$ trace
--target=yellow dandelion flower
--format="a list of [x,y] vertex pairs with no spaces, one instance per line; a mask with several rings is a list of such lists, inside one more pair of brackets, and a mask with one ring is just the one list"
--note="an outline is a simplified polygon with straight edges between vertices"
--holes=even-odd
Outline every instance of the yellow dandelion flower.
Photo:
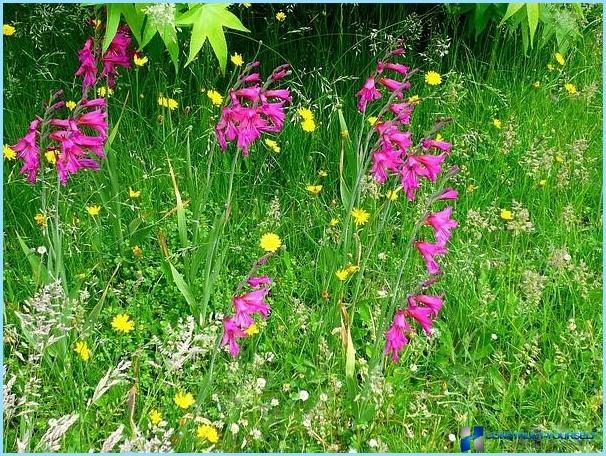
[[189,393],[186,393],[182,391],[180,391],[175,395],[174,400],[175,404],[182,409],[186,409],[193,405],[195,401],[192,394],[188,392]]
[[158,100],[158,104],[163,107],[170,109],[171,111],[176,109],[178,106],[178,102],[174,99],[162,96],[159,96]]
[[307,191],[315,195],[319,194],[319,193],[322,189],[323,186],[321,185],[307,185],[305,188]]
[[135,325],[134,321],[130,319],[130,315],[126,314],[118,314],[111,320],[111,325],[114,330],[118,332],[127,333],[133,330]]
[[370,217],[370,214],[366,211],[362,209],[358,208],[354,208],[351,213],[354,219],[354,223],[359,226],[359,225],[363,225],[367,223]]
[[312,120],[314,119],[314,115],[312,111],[308,108],[298,108],[297,111],[300,116],[301,116],[302,120]]
[[265,139],[264,141],[268,148],[272,150],[275,153],[280,153],[281,151],[281,149],[278,143],[274,140],[269,139]]
[[16,157],[16,153],[9,145],[5,144],[3,146],[3,155],[4,159],[10,160],[14,160]]
[[337,218],[332,218],[329,223],[329,226],[333,227],[337,225],[341,221]]
[[9,24],[3,24],[3,35],[6,36],[12,36],[15,32],[16,31],[15,27]]
[[565,64],[565,60],[564,56],[560,53],[558,52],[556,52],[554,56],[558,64],[562,66]]
[[36,223],[38,225],[42,227],[46,226],[46,217],[41,213],[39,213],[34,216],[34,220]]
[[413,95],[406,101],[410,104],[416,104],[420,103],[422,99],[417,95]]
[[99,97],[103,97],[102,98],[111,96],[114,92],[112,88],[106,86],[102,86],[97,89],[97,93]]
[[301,126],[304,131],[307,132],[311,132],[315,131],[316,127],[316,125],[314,119],[305,119],[305,120],[301,122]]
[[536,80],[538,81],[536,81],[531,85],[535,88],[539,88],[540,86],[540,81]]
[[53,165],[56,164],[57,159],[57,155],[55,151],[53,150],[47,150],[44,155],[45,155],[46,160]]
[[142,254],[142,249],[137,245],[136,245],[132,247],[132,251],[134,256],[136,257],[140,257]]
[[256,323],[252,323],[245,331],[244,329],[244,333],[250,336],[253,335],[257,334],[259,333],[259,329],[257,324]]
[[570,83],[566,83],[564,86],[565,90],[570,94],[575,94],[578,92],[577,88],[574,84]]
[[555,158],[556,162],[557,162],[561,164],[565,162],[564,157],[560,156],[562,155],[557,155]]
[[513,219],[513,215],[511,211],[506,209],[502,209],[500,213],[500,218],[504,220],[508,221]]
[[378,119],[376,116],[370,116],[367,118],[367,122],[372,126],[374,126],[376,123]]
[[550,72],[554,70],[555,68],[553,64],[549,63],[548,65],[547,63],[547,68],[549,72],[550,70]]
[[438,133],[435,138],[435,141],[444,141],[444,139],[442,135]]
[[286,14],[284,12],[280,11],[276,14],[276,18],[279,22],[283,22],[286,18]]
[[86,210],[89,215],[94,217],[99,215],[101,208],[100,206],[86,206]]
[[478,187],[476,185],[470,184],[466,187],[466,191],[469,193],[472,193],[476,191]]
[[358,271],[359,271],[360,267],[357,265],[352,265],[348,266],[346,270],[347,270],[349,274],[352,274]]
[[267,252],[275,252],[279,249],[282,244],[280,237],[274,233],[265,233],[260,240],[260,247]]
[[327,177],[328,175],[328,173],[324,170],[319,170],[318,173],[319,176],[322,177]]
[[434,71],[430,71],[425,74],[425,82],[429,85],[440,85],[442,82],[442,78],[440,74]]
[[349,276],[349,272],[347,268],[343,269],[340,269],[335,272],[335,274],[339,280],[343,282],[343,281],[347,280],[348,276]]
[[207,424],[203,424],[197,427],[197,437],[203,440],[207,440],[211,443],[218,443],[219,437],[217,430],[214,426]]
[[149,413],[148,415],[149,419],[153,426],[154,425],[158,425],[162,420],[162,416],[160,412],[156,409],[152,409]]
[[400,189],[400,187],[395,190],[389,190],[387,191],[385,196],[390,200],[392,201],[396,201],[398,198],[398,192]]
[[77,105],[75,101],[71,100],[70,100],[66,102],[65,105],[70,111],[73,111]]
[[502,128],[502,123],[500,119],[495,118],[492,120],[492,124],[495,128],[500,129]]
[[213,89],[207,91],[207,95],[211,102],[214,106],[218,106],[222,105],[223,101],[223,98],[221,94],[215,90],[211,90]]
[[241,54],[238,53],[234,53],[230,58],[231,62],[237,67],[238,67],[243,65],[244,61]]
[[140,197],[141,193],[140,189],[139,191],[137,191],[133,190],[130,186],[129,189],[129,197],[132,198],[136,198]]
[[148,64],[148,57],[137,54],[135,54],[133,58],[133,60],[136,66],[144,66],[147,62]]
[[90,351],[87,345],[86,341],[77,341],[75,345],[74,350],[80,357],[83,361],[88,361],[90,357]]
[[539,188],[544,188],[546,186],[547,182],[547,180],[545,179],[543,179],[539,181],[537,185],[538,185]]

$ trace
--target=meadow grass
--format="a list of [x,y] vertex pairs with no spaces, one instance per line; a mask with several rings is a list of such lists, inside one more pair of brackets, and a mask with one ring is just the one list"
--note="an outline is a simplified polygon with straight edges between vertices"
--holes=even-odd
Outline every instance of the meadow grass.
[[[27,359],[26,341],[15,314],[39,287],[30,261],[37,253],[24,254],[18,235],[30,249],[47,244],[33,217],[41,210],[40,189],[27,184],[13,161],[4,162],[4,379],[17,375],[13,392],[39,404],[22,406],[32,411],[5,421],[3,447],[11,452],[29,428],[33,429],[32,451],[50,419],[76,412],[81,417],[62,439],[62,451],[99,450],[107,437],[123,423],[129,435],[149,428],[149,410],[158,409],[170,427],[179,429],[172,443],[178,451],[200,451],[210,444],[195,438],[194,414],[223,424],[215,449],[226,451],[458,451],[458,442],[448,438],[463,426],[481,425],[489,431],[598,431],[595,441],[486,441],[486,451],[598,451],[602,448],[601,161],[601,23],[570,52],[563,67],[554,62],[552,48],[522,53],[520,42],[499,33],[472,48],[453,29],[449,54],[429,62],[419,55],[433,37],[445,32],[402,7],[376,11],[367,7],[328,6],[291,14],[281,23],[268,6],[238,12],[252,33],[229,35],[230,50],[250,58],[257,53],[265,72],[285,61],[292,64],[293,105],[312,108],[318,125],[314,133],[304,133],[293,111],[278,138],[279,155],[259,141],[248,158],[235,161],[232,202],[223,235],[217,230],[224,213],[235,149],[220,153],[212,133],[219,113],[203,91],[213,88],[224,94],[237,71],[231,64],[222,76],[209,49],[177,76],[158,49],[149,49],[150,64],[123,74],[110,101],[111,128],[121,120],[100,173],[79,173],[59,194],[67,288],[76,300],[80,290],[89,290],[73,320],[82,324],[94,308],[100,313],[85,336],[93,355],[85,363],[71,350],[79,333],[44,355],[35,371]],[[384,187],[375,199],[373,185],[364,186],[360,205],[371,213],[372,223],[358,234],[369,260],[358,294],[351,336],[357,352],[356,378],[370,389],[351,392],[345,376],[333,268],[344,266],[329,220],[346,218],[339,191],[339,162],[342,140],[337,110],[341,108],[351,133],[364,121],[355,110],[355,92],[393,36],[412,34],[410,22],[423,24],[424,36],[412,44],[405,63],[442,73],[443,83],[434,89],[415,76],[412,92],[422,97],[410,128],[418,135],[430,130],[437,116],[454,119],[440,134],[455,145],[449,161],[462,167],[454,182],[461,196],[454,206],[458,224],[438,289],[447,296],[433,338],[415,337],[395,365],[388,362],[379,376],[368,368],[376,338],[376,314],[383,291],[390,291],[416,215],[402,196],[392,204],[382,232],[375,217],[385,206]],[[15,143],[52,89],[65,85],[68,97],[78,97],[76,47],[65,49],[65,59],[47,53],[35,60],[24,36],[5,37],[5,85],[14,78],[19,89],[4,98],[4,143]],[[258,334],[245,341],[241,356],[233,362],[227,353],[210,354],[221,316],[229,313],[232,293],[259,255],[259,237],[269,231],[279,234],[285,246],[262,269],[276,281],[270,297],[273,312]],[[178,334],[188,325],[183,319],[195,312],[171,277],[169,262],[181,273],[198,305],[208,299],[203,325],[193,330],[203,352],[175,367],[162,363],[178,351]],[[87,404],[101,378],[123,358],[131,362],[126,379],[93,404]],[[172,398],[179,389],[192,392],[199,401],[190,416],[177,408]],[[136,322],[136,331],[120,336],[109,325],[114,315],[125,312]],[[402,293],[414,286],[424,267],[415,252],[403,280]],[[178,100],[175,112],[157,106],[159,93]],[[317,197],[304,190],[307,184],[324,185]],[[170,171],[172,167],[183,207],[180,212]],[[101,205],[99,217],[88,216],[85,207]],[[513,211],[512,222],[500,218],[502,208]],[[208,251],[216,241],[218,253],[209,264]],[[569,95],[563,84],[574,83],[579,93]],[[136,394],[131,420],[127,396]],[[129,187],[142,193],[138,198],[129,198]],[[185,233],[176,215],[184,215]],[[369,407],[355,408],[366,397]]]

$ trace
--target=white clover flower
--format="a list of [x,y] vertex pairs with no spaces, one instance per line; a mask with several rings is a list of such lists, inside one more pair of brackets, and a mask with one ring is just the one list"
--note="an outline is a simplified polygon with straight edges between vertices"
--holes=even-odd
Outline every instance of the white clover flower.
[[456,436],[452,433],[451,432],[448,436],[448,440],[451,442],[455,442],[456,438]]
[[329,399],[328,398],[327,394],[323,393],[322,392],[319,396],[320,401],[325,402]]
[[256,387],[259,389],[264,389],[266,385],[266,380],[263,378],[257,378],[256,383]]
[[379,445],[378,444],[377,440],[373,438],[368,441],[368,446],[371,448],[375,448]]
[[230,426],[230,432],[235,435],[236,434],[239,432],[240,428],[238,424],[236,423],[232,423]]
[[272,398],[270,402],[270,405],[273,407],[275,407],[279,405],[279,400],[275,398]]
[[305,390],[300,390],[298,396],[299,400],[303,401],[307,401],[309,398],[309,393]]
[[491,338],[494,342],[495,341],[499,338],[498,337],[497,335],[493,333],[492,335],[491,333]]

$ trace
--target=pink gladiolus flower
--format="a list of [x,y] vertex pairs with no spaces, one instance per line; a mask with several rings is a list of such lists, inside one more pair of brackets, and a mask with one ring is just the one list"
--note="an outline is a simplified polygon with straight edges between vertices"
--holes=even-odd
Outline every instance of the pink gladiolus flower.
[[393,55],[400,56],[405,54],[405,52],[404,48],[400,48],[402,47],[398,48],[397,48],[391,51],[390,54]]
[[242,338],[246,337],[246,333],[244,333],[240,326],[236,323],[233,317],[223,319],[223,335],[221,343],[221,346],[229,345],[229,351],[232,357],[236,357],[240,353],[240,348],[237,342],[237,338]]
[[396,72],[402,75],[404,75],[408,73],[409,68],[406,66],[401,64],[393,63],[387,63],[380,61],[379,61],[377,65],[377,71],[378,73],[382,73],[385,69],[388,69]]
[[405,314],[403,310],[397,310],[390,328],[385,332],[386,342],[384,352],[385,356],[391,353],[393,362],[397,363],[399,358],[398,357],[399,352],[408,344],[408,339],[404,333],[411,330],[410,326],[405,318]]
[[441,165],[445,159],[445,155],[418,155],[414,157],[415,161],[421,165],[419,168],[418,174],[421,176],[426,177],[434,183],[435,183],[437,179],[437,175],[441,172]]
[[129,69],[131,68],[132,52],[127,51],[131,41],[128,27],[121,26],[109,46],[105,54],[101,59],[103,65],[103,69],[100,77],[104,77],[107,76],[108,83],[108,87],[115,87],[115,82],[114,78],[118,75],[116,67],[121,67]]
[[432,315],[433,311],[431,308],[422,307],[418,307],[412,303],[410,298],[409,300],[409,306],[405,311],[405,315],[414,318],[421,326],[426,334],[426,335],[430,336],[432,334],[432,330],[433,324],[430,315]]
[[396,115],[399,121],[406,125],[410,124],[410,118],[415,108],[414,104],[404,103],[398,104],[393,104],[389,106],[390,111]]
[[258,101],[261,91],[261,87],[257,86],[252,86],[246,88],[240,89],[234,92],[234,96],[244,98],[252,102]]
[[270,76],[273,81],[277,81],[282,79],[290,74],[289,68],[289,64],[283,64],[278,67],[272,72],[271,76]]
[[446,188],[437,198],[436,196],[436,200],[454,200],[458,198],[458,192],[452,188]]
[[429,215],[425,220],[425,224],[432,226],[435,230],[436,244],[443,246],[446,244],[451,235],[451,230],[457,227],[457,221],[450,218],[453,209],[452,206],[448,206],[440,211]]
[[444,141],[438,141],[430,139],[423,139],[421,143],[422,146],[424,150],[427,150],[432,147],[437,148],[445,152],[449,152],[452,146],[451,144]]
[[17,154],[17,158],[23,160],[24,163],[20,171],[21,174],[27,174],[27,180],[31,183],[35,183],[37,179],[37,173],[40,165],[39,148],[37,141],[38,133],[38,128],[41,122],[41,119],[35,119],[30,123],[27,134],[11,147]]
[[419,302],[424,304],[431,310],[431,314],[436,318],[443,305],[443,297],[435,295],[418,295],[410,298],[409,296],[409,303],[411,303],[411,298],[413,300],[412,304],[416,305],[415,303]]
[[393,92],[398,91],[404,89],[404,84],[401,82],[388,78],[381,78],[380,80],[379,78],[379,83],[386,87],[389,91]]
[[420,184],[418,180],[418,171],[419,166],[414,157],[415,156],[410,156],[406,161],[401,171],[401,184],[403,189],[406,194],[409,201],[413,201],[415,196],[415,191],[420,188]]
[[264,302],[264,299],[270,291],[266,288],[261,288],[261,289],[250,292],[233,298],[233,303],[236,313],[234,320],[242,329],[248,328],[254,321],[251,316],[252,314],[257,313],[261,314],[265,320],[268,317],[270,308],[268,304]]
[[263,95],[268,98],[278,98],[282,100],[288,101],[290,103],[292,100],[289,89],[278,89],[276,90],[269,90],[265,91]]
[[259,288],[261,285],[265,285],[273,283],[272,282],[271,278],[270,278],[266,275],[262,276],[256,277],[248,277],[247,282],[251,287],[255,288]]
[[254,73],[249,75],[243,76],[245,77],[240,76],[241,80],[245,83],[257,83],[261,82],[260,74],[258,73]]
[[422,256],[424,260],[429,273],[433,275],[438,274],[440,270],[438,265],[434,258],[434,256],[447,254],[447,249],[443,246],[442,246],[421,241],[416,241],[415,246],[419,252]]
[[81,104],[86,107],[105,107],[107,103],[105,99],[103,98],[97,98],[95,99],[87,100],[83,100]]
[[84,76],[82,84],[84,94],[88,88],[94,85],[96,81],[97,67],[96,61],[92,49],[93,43],[93,39],[89,37],[85,42],[84,46],[79,52],[79,56],[80,66],[74,75],[79,76]]
[[392,171],[397,172],[399,167],[403,162],[400,151],[389,148],[384,148],[384,149],[373,152],[372,157],[373,162],[372,171],[377,181],[381,183],[385,182],[388,176],[387,171]]
[[357,105],[360,112],[365,112],[366,108],[368,102],[381,98],[381,94],[375,87],[375,81],[373,77],[369,77],[366,81],[363,86],[356,94],[356,96],[360,97]]

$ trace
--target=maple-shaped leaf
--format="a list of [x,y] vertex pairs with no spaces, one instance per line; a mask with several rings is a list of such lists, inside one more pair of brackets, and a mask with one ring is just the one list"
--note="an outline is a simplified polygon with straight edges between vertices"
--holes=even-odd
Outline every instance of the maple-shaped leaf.
[[228,4],[222,4],[214,3],[212,4],[196,4],[190,5],[188,11],[179,16],[176,21],[176,24],[182,26],[191,26],[192,30],[188,61],[187,59],[186,66],[192,62],[201,50],[206,40],[208,40],[218,60],[222,72],[224,71],[227,63],[227,45],[223,28],[227,28],[247,32],[249,31],[234,14],[227,10]]

